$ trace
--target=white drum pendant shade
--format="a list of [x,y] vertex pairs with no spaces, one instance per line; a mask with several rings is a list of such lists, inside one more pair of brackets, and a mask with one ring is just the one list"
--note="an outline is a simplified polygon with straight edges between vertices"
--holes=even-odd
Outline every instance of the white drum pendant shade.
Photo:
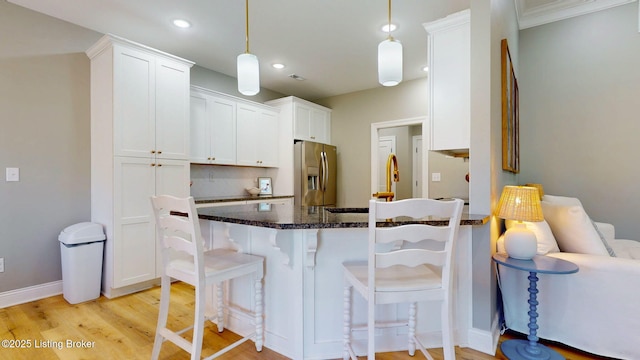
[[379,83],[384,86],[394,86],[398,84],[402,81],[403,73],[403,53],[402,44],[398,41],[391,38],[381,42],[378,47],[378,67]]
[[249,53],[242,53],[237,58],[237,68],[238,90],[242,95],[251,96],[258,94],[260,90],[259,69],[259,64],[257,56]]

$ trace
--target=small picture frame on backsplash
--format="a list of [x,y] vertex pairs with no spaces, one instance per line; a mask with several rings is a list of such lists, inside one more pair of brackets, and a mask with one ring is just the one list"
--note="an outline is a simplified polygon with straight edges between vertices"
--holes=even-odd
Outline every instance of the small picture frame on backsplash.
[[273,194],[272,183],[272,179],[269,177],[259,177],[258,180],[258,186],[260,190],[260,195],[271,195]]

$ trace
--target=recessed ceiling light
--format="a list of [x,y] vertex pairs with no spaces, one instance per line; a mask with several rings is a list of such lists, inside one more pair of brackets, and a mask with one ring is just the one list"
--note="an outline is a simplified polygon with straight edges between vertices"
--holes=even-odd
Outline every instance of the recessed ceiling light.
[[182,19],[177,19],[173,20],[173,22],[174,25],[180,28],[189,28],[191,27],[191,23],[186,20]]
[[384,24],[386,25],[382,26],[382,31],[386,33],[392,32],[396,30],[397,28],[398,27],[394,24]]
[[278,69],[282,69],[286,67],[284,64],[280,63],[273,63],[272,66],[273,68]]

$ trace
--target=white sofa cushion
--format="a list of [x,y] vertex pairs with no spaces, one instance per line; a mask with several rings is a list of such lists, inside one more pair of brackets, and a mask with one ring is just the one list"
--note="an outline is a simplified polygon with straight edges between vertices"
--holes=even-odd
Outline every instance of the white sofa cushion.
[[616,239],[609,242],[617,257],[625,258],[629,259],[640,260],[640,242],[638,241],[623,239]]
[[599,236],[602,243],[605,247],[607,251],[610,256],[615,257],[616,255],[615,251],[613,249],[610,245],[605,235],[601,232],[596,223],[591,219],[590,219],[593,226]]
[[[558,246],[557,242],[547,221],[544,220],[539,222],[524,222],[526,228],[533,232],[535,234],[537,242],[537,255],[544,255],[548,253],[559,252],[560,250]],[[516,221],[512,220],[506,220],[505,225],[507,229],[511,228]]]
[[559,205],[574,206],[578,206],[582,207],[582,204],[578,198],[572,197],[561,196],[551,195],[547,194],[543,195],[542,201]]
[[581,205],[572,205],[560,204],[547,201],[547,194],[541,203],[544,216],[550,227],[561,251],[566,252],[610,256],[591,220]]

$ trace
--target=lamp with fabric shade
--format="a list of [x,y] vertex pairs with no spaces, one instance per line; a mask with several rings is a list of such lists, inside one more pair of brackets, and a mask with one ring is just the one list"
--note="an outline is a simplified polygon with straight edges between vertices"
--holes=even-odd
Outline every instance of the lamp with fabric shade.
[[537,254],[537,241],[534,233],[528,229],[523,222],[538,222],[544,220],[540,200],[540,196],[537,188],[525,186],[505,186],[503,190],[495,212],[497,217],[507,220],[515,220],[514,225],[505,232],[504,239],[505,250],[510,257],[525,260],[530,260]]
[[532,183],[528,183],[523,186],[534,187],[537,189],[538,189],[540,199],[542,200],[544,195],[544,192],[542,184]]

